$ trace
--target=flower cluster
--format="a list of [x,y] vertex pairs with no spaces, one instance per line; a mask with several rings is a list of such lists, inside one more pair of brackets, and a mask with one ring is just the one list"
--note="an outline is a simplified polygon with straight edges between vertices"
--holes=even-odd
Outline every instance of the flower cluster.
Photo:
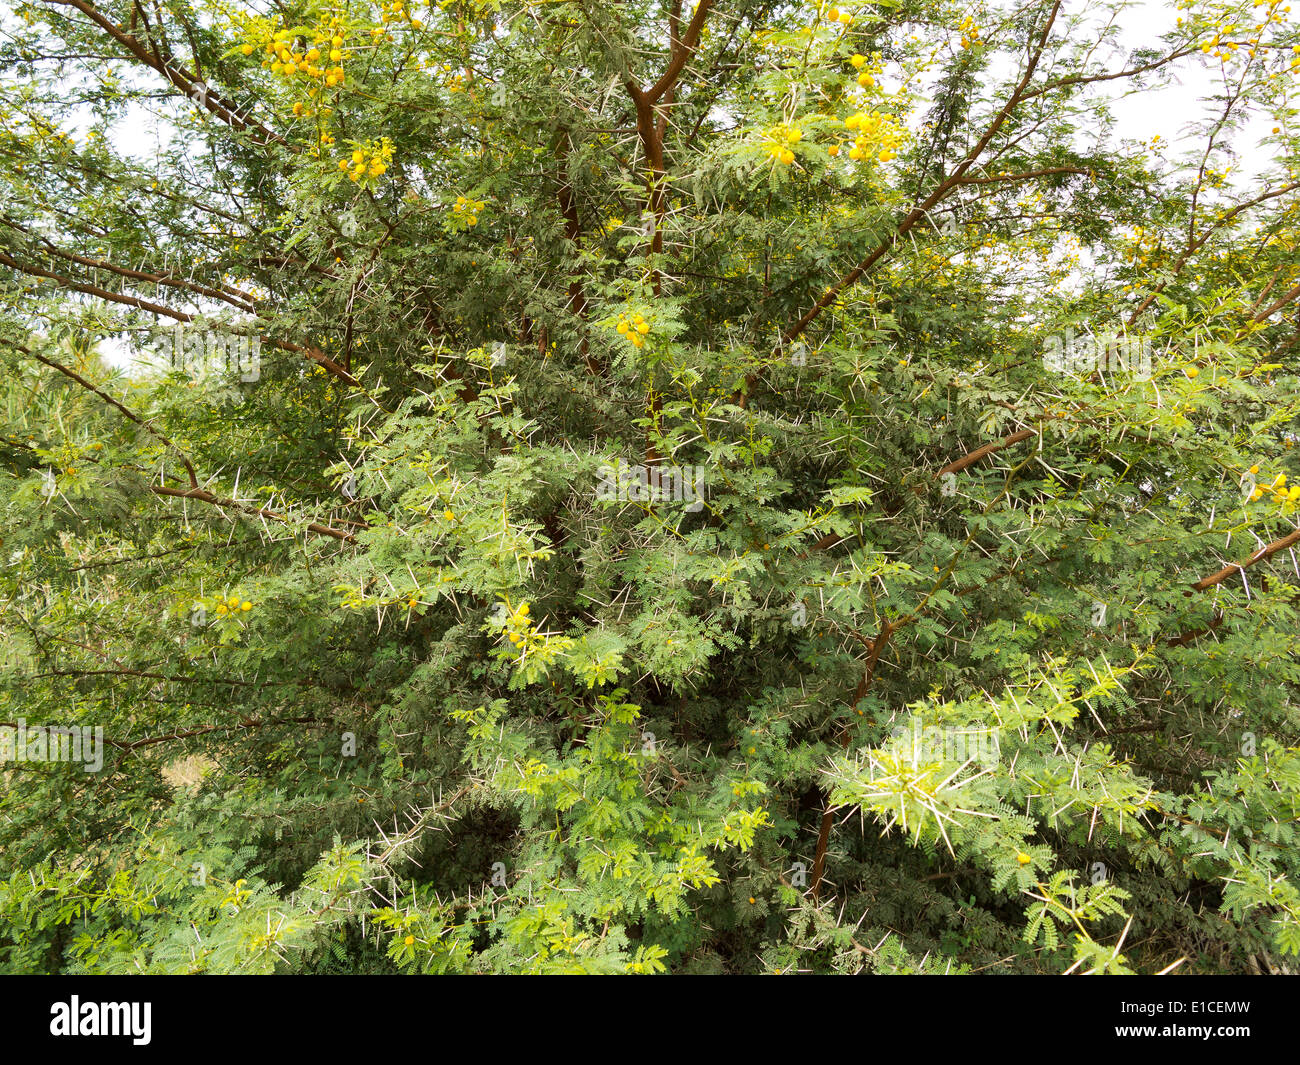
[[463,196],[458,196],[452,207],[452,216],[454,221],[461,222],[466,226],[472,227],[477,225],[480,213],[485,209],[485,202],[471,199]]
[[833,6],[827,6],[820,11],[828,21],[846,26],[852,25],[853,21],[852,15]]
[[620,314],[616,327],[617,332],[625,337],[637,348],[642,348],[646,336],[650,331],[650,325],[640,313],[635,313],[630,317]]
[[958,27],[961,32],[960,45],[963,50],[981,43],[980,28],[972,17],[968,16],[962,19]]
[[522,644],[526,645],[528,639],[533,633],[533,625],[529,618],[530,608],[528,602],[523,602],[516,609],[511,610],[508,604],[498,604],[498,612],[504,611],[505,615],[503,628],[510,643],[517,646]]
[[[1252,59],[1256,58],[1261,47],[1261,38],[1270,24],[1285,25],[1292,8],[1282,0],[1254,0],[1252,7],[1256,9],[1266,7],[1266,11],[1256,16],[1260,21],[1253,25],[1242,25],[1228,21],[1214,22],[1210,39],[1201,42],[1200,51],[1224,63],[1244,57]],[[1300,70],[1300,45],[1294,45],[1291,50],[1290,70],[1295,71]],[[1178,3],[1179,8],[1191,9],[1190,3]],[[1278,46],[1263,44],[1264,49]],[[1180,17],[1177,24],[1182,25],[1183,21]],[[1278,76],[1270,73],[1269,78]]]
[[[407,20],[413,29],[419,30],[424,26],[421,20],[413,18],[402,0],[391,0],[391,3],[381,4],[381,10],[380,19],[384,23]],[[372,35],[379,36],[372,30]]]
[[347,173],[350,180],[357,182],[380,177],[387,169],[393,153],[392,142],[387,138],[383,138],[378,142],[371,142],[365,145],[358,145],[351,154],[350,158],[341,158],[338,162],[339,169]]
[[[262,62],[262,67],[291,80],[299,76],[331,88],[343,84],[345,77],[344,61],[351,54],[344,49],[345,40],[343,28],[338,17],[332,17],[329,22],[318,27],[308,42],[306,35],[293,33],[287,29],[276,30],[270,38],[256,45],[265,49],[266,57]],[[240,50],[246,56],[252,55],[256,49],[253,43],[245,43]],[[312,96],[319,91],[319,84],[314,84],[309,91]]]
[[858,112],[845,119],[845,127],[857,134],[854,143],[848,154],[854,160],[877,158],[881,162],[887,162],[896,157],[896,148],[903,142],[904,130],[892,116],[873,110],[869,113]]
[[854,53],[850,58],[849,63],[859,72],[857,76],[857,84],[863,88],[870,88],[874,87],[883,68],[881,53],[875,51],[870,59],[863,55]]
[[[1294,503],[1300,500],[1300,486],[1294,486],[1287,488],[1287,476],[1283,473],[1279,473],[1271,484],[1265,484],[1257,483],[1249,498],[1254,502],[1262,498],[1266,493],[1274,495],[1275,499],[1279,503],[1289,502]],[[1253,465],[1249,471],[1252,478],[1259,473],[1259,466]]]
[[242,612],[249,612],[252,608],[252,603],[246,600],[241,601],[238,597],[231,597],[223,601],[218,597],[216,608],[216,613],[220,616],[224,616],[228,614],[233,614],[237,611]]
[[789,145],[797,143],[802,139],[803,134],[800,128],[780,124],[770,128],[766,133],[762,149],[777,162],[783,165],[789,165],[794,162],[794,154]]

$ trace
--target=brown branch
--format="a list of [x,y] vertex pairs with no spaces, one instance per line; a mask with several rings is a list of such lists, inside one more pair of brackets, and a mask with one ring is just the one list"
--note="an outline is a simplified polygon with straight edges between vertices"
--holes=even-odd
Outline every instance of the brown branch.
[[[199,487],[196,473],[187,455],[168,438],[105,392],[67,368],[11,340],[0,338],[0,341],[70,377],[117,409],[127,418],[173,449],[180,457],[190,480],[191,487],[185,490],[156,485],[149,485],[150,492],[162,496],[192,499],[222,508],[233,507],[245,513],[285,523],[291,519],[267,509],[254,507],[234,500],[221,498]],[[306,525],[309,531],[334,538],[347,543],[356,543],[355,537],[343,530],[313,522]]]
[[[95,269],[102,269],[111,273],[147,283],[180,289],[218,300],[252,314],[258,313],[250,295],[239,290],[219,289],[166,275],[161,275],[119,266],[106,260],[89,258],[59,248],[45,238],[39,238],[49,253],[62,259]],[[27,233],[26,228],[4,219],[4,223]]]
[[[899,627],[886,620],[882,624],[879,634],[872,642],[862,677],[859,681],[850,705],[850,710],[855,710],[867,693],[874,679],[878,660],[893,632]],[[817,842],[812,873],[811,893],[814,901],[819,897],[830,833],[833,826],[833,811],[827,795]],[[849,740],[849,730],[844,728],[841,738],[841,748],[847,748]]]
[[[150,485],[150,491],[158,495],[177,498],[192,499],[222,508],[230,507],[245,513],[288,524],[292,519],[264,508],[259,508],[230,499],[223,499],[203,489],[193,488],[184,490]],[[343,530],[313,522],[305,526],[309,531],[348,543],[357,543],[356,538]]]
[[285,147],[289,147],[286,141],[273,131],[239,113],[238,109],[176,62],[165,47],[161,51],[151,35],[146,36],[148,51],[136,36],[121,29],[93,5],[82,0],[47,0],[47,2],[75,8],[106,33],[140,63],[163,75],[172,84],[193,100],[197,85],[199,89],[198,103],[237,131],[252,130],[263,146],[273,142]]
[[893,248],[895,244],[953,190],[963,183],[965,175],[1026,96],[1026,91],[1045,49],[1047,37],[1059,11],[1061,0],[1055,0],[1024,73],[1015,90],[978,141],[949,177],[933,190],[923,202],[909,212],[896,226],[893,232],[851,270],[828,288],[812,307],[782,335],[782,344],[786,344],[800,336],[825,309],[833,304],[843,290],[853,285]]
[[[0,252],[0,265],[8,266],[30,276],[41,277],[54,281],[65,288],[184,323],[195,321],[196,316],[139,298],[77,281],[72,278],[15,260],[4,252]],[[272,348],[301,354],[312,360],[349,386],[359,388],[361,383],[340,365],[316,348],[263,336],[261,342]]]
[[[216,725],[132,741],[115,740],[107,737],[102,740],[103,744],[122,750],[129,751],[142,747],[172,740],[184,739],[217,731],[231,731],[237,729],[251,729],[264,727],[268,725],[296,723],[301,724],[317,723],[317,719],[310,717],[293,718],[259,721],[244,719],[233,725]],[[11,722],[0,722],[0,728],[18,729],[18,724]],[[59,726],[24,726],[29,730],[37,728],[58,730]]]
[[116,409],[124,416],[169,447],[178,454],[193,487],[198,488],[197,475],[186,453],[170,440],[165,434],[153,427],[149,421],[138,416],[110,395],[75,372],[55,361],[27,348],[23,345],[5,338],[0,338],[0,342],[58,371],[76,382],[84,388],[92,392]]
[[309,724],[318,723],[315,717],[297,717],[264,721],[244,719],[234,725],[224,726],[211,726],[126,742],[114,742],[106,740],[104,742],[128,751],[149,745],[181,739],[185,739],[218,731],[231,731],[237,729],[254,729],[276,724]]
[[941,477],[946,474],[959,472],[990,454],[1037,435],[1035,430],[1022,430],[1011,434],[999,441],[984,445],[941,468],[934,476]]
[[[571,148],[571,140],[567,130],[562,130],[558,137],[555,150],[559,165],[559,183],[557,194],[560,210],[565,222],[565,236],[579,251],[582,246],[582,231],[573,188],[568,172],[567,156]],[[590,373],[601,376],[605,368],[591,356],[587,327],[587,302],[580,274],[575,274],[570,280],[568,288],[568,310],[581,321],[580,352]]]
[[1252,322],[1262,322],[1284,306],[1300,296],[1300,285],[1299,283],[1268,307],[1262,310],[1252,317]]
[[1014,174],[1004,174],[975,178],[963,178],[961,185],[974,185],[994,183],[1006,181],[1021,181],[1043,176],[1068,173],[1077,174],[1085,174],[1090,173],[1089,169],[1070,166],[1062,166],[1035,170]]
[[1127,324],[1132,325],[1165,289],[1173,278],[1179,276],[1194,254],[1201,249],[1214,233],[1246,210],[1300,187],[1300,182],[1292,182],[1287,185],[1261,194],[1230,209],[1211,222],[1201,234],[1190,233],[1188,243],[1173,264],[1169,277],[1159,282],[1128,317]]
[[714,0],[699,0],[685,36],[679,41],[675,41],[669,64],[655,85],[644,93],[650,103],[655,103],[670,88],[674,86],[682,70],[698,43],[708,13]]
[[[1191,586],[1193,591],[1203,591],[1218,584],[1234,574],[1240,572],[1260,561],[1264,560],[1279,552],[1288,548],[1300,541],[1300,530],[1297,530],[1259,549],[1243,562],[1231,564],[1208,576],[1203,578]],[[1192,595],[1189,590],[1185,595]]]

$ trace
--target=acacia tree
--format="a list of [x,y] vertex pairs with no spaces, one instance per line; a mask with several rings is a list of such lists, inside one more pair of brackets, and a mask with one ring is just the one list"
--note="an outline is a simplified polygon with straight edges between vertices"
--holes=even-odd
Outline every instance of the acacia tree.
[[[880,1],[841,7],[750,0],[380,3],[40,0],[6,12],[0,60],[0,356],[4,367],[0,723],[103,729],[99,771],[14,746],[0,795],[0,959],[7,972],[791,972],[1275,970],[1299,949],[1296,610],[1296,462],[1300,34],[1281,0],[1180,2],[1164,33],[1134,49],[1121,4]],[[1139,143],[1117,136],[1114,112],[1199,70],[1214,82],[1188,126]],[[123,352],[186,355],[166,374],[123,367]],[[195,373],[195,353],[253,353],[228,373]],[[1243,131],[1263,129],[1263,155],[1242,167]]]

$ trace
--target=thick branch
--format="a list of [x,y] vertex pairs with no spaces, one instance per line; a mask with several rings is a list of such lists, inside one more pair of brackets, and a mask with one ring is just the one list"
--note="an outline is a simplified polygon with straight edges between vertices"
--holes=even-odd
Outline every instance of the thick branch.
[[124,416],[136,424],[177,453],[185,469],[193,488],[198,488],[198,482],[196,473],[186,453],[176,445],[164,434],[155,428],[149,421],[138,416],[114,398],[75,372],[55,361],[27,348],[16,342],[0,338],[1,342],[65,375],[96,395],[115,408]]
[[152,37],[147,36],[148,51],[137,37],[120,28],[94,6],[82,0],[45,0],[48,2],[75,8],[106,33],[140,63],[160,73],[172,84],[236,130],[252,130],[263,145],[274,142],[287,147],[287,142],[277,134],[243,115],[231,104],[176,62],[165,47],[160,49]]

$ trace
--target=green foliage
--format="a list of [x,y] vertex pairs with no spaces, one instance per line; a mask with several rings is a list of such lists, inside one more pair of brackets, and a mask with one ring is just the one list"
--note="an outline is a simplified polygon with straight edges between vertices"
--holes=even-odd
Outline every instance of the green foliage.
[[[1112,973],[1287,971],[1300,951],[1299,461],[1297,29],[1288,11],[1195,0],[1128,56],[1123,4],[1073,10],[863,2],[839,10],[753,0],[698,5],[307,0],[278,6],[106,0],[93,6],[15,2],[0,18],[0,738],[48,724],[104,738],[97,768],[33,747],[0,763],[0,971],[11,973]],[[1120,138],[1110,91],[1137,109],[1195,62],[1235,78],[1174,143]],[[1275,131],[1257,175],[1234,171],[1231,134],[1250,118]],[[237,366],[128,363],[147,352],[209,351],[219,339]],[[1080,362],[1105,350],[1149,353],[1151,375]]]

